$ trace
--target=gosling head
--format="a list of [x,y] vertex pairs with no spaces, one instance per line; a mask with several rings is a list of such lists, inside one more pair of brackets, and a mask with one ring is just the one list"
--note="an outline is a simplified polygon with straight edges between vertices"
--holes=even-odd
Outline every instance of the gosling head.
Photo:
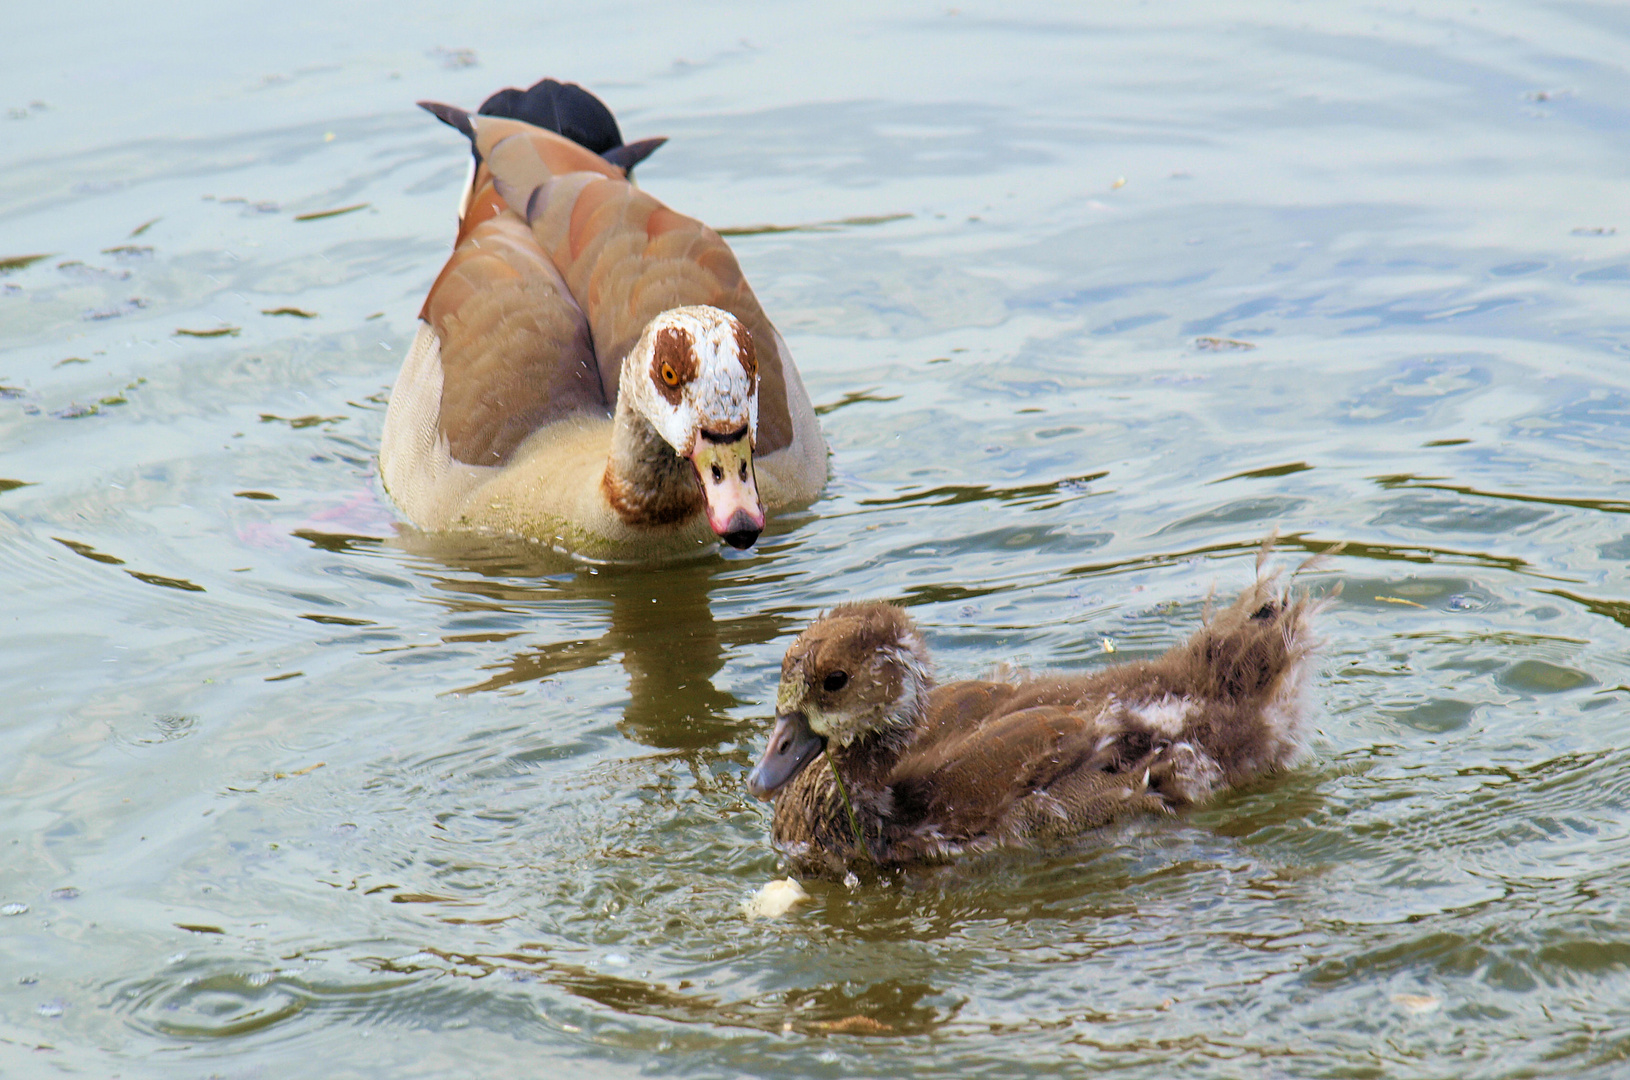
[[821,617],[794,641],[783,660],[775,723],[767,748],[748,778],[749,792],[767,801],[832,743],[841,749],[868,735],[898,733],[904,740],[924,714],[929,686],[929,660],[921,635],[905,611],[891,605],[877,603],[838,606]]
[[619,392],[679,456],[689,461],[702,491],[708,523],[714,533],[736,549],[752,546],[765,525],[765,512],[758,495],[753,459],[758,413],[758,372],[754,342],[746,326],[728,312],[705,305],[669,309],[650,321],[621,371]]

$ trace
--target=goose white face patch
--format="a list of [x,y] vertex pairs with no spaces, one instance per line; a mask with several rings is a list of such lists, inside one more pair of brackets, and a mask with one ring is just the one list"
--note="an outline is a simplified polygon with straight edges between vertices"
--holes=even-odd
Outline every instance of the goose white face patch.
[[691,457],[702,432],[721,437],[744,432],[751,440],[756,438],[758,410],[756,361],[749,332],[734,316],[717,308],[693,306],[668,310],[651,321],[635,350],[644,363],[623,366],[623,379],[635,383],[620,390],[634,394],[633,400],[665,441],[682,456]]

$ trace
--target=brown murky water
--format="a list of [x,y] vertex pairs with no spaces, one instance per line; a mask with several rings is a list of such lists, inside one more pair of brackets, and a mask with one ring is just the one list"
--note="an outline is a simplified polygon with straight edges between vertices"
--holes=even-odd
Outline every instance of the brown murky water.
[[[556,10],[215,6],[201,14],[49,8],[13,15],[0,97],[0,444],[0,1074],[140,1076],[785,1075],[1012,1075],[1016,1067],[1143,1076],[1617,1076],[1630,1046],[1629,630],[1630,238],[1630,14],[1612,4],[1189,4],[1083,11],[1076,5]],[[374,476],[384,398],[448,241],[465,155],[457,137],[410,105],[421,96],[464,103],[548,73],[581,80],[610,101],[630,137],[671,136],[640,177],[658,197],[724,228],[800,363],[834,449],[828,495],[746,553],[640,572],[573,565],[513,543],[429,538],[400,527]],[[778,871],[765,808],[744,793],[782,648],[823,604],[863,596],[910,603],[949,677],[1005,661],[1073,669],[1164,648],[1193,627],[1206,594],[1247,580],[1257,540],[1277,526],[1291,555],[1349,542],[1317,583],[1346,589],[1326,619],[1312,759],[1293,777],[1194,814],[1092,836],[1069,857],[994,860],[886,884],[809,883],[815,901],[782,921],[748,922],[739,903]]]

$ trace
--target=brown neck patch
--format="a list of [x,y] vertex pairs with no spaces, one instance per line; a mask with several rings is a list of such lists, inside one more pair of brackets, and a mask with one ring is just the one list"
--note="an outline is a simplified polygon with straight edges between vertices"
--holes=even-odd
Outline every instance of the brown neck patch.
[[738,349],[738,359],[748,376],[749,393],[755,393],[757,389],[757,359],[755,346],[751,333],[743,322],[733,318],[735,336]]
[[705,504],[701,485],[690,462],[673,451],[643,417],[634,416],[631,425],[631,445],[615,449],[601,480],[602,490],[609,504],[623,522],[631,526],[662,527],[681,523],[704,509]]
[[672,405],[678,405],[682,399],[684,386],[696,377],[699,367],[694,350],[694,340],[687,330],[677,327],[664,327],[655,336],[650,376],[657,392]]

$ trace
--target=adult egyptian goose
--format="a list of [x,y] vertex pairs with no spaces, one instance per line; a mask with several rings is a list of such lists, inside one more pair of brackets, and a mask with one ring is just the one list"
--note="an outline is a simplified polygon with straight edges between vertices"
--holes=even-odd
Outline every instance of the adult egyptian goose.
[[693,551],[722,539],[735,548],[750,547],[764,526],[765,510],[812,501],[826,482],[826,449],[809,399],[784,343],[751,291],[732,252],[715,231],[662,205],[627,179],[630,169],[664,140],[624,145],[610,110],[580,87],[546,80],[525,92],[512,89],[493,95],[475,115],[447,105],[420,104],[470,139],[475,159],[461,205],[455,249],[426,297],[416,338],[393,388],[379,452],[383,484],[408,519],[425,530],[477,530],[524,536],[591,558],[643,561]]
[[945,860],[960,854],[1063,840],[1130,814],[1187,806],[1290,765],[1302,750],[1303,693],[1314,643],[1309,622],[1321,603],[1278,590],[1272,577],[1260,578],[1228,608],[1203,625],[1188,642],[1156,659],[1123,664],[1085,675],[1040,677],[1018,682],[964,681],[934,686],[922,637],[903,609],[880,603],[838,606],[795,639],[783,660],[775,727],[747,786],[760,799],[774,798],[773,839],[804,869],[837,871],[856,859],[884,866]]

